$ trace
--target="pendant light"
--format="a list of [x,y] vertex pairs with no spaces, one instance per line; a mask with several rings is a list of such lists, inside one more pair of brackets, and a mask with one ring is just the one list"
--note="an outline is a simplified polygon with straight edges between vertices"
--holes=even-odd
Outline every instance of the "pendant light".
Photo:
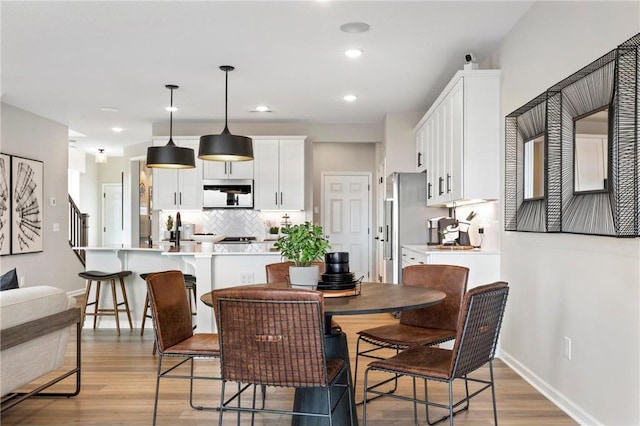
[[95,162],[98,163],[107,163],[107,157],[105,153],[104,154],[104,149],[98,149],[98,152],[95,157]]
[[252,139],[248,137],[235,135],[231,134],[228,128],[227,121],[227,108],[228,96],[227,92],[228,82],[228,72],[234,70],[234,66],[224,65],[219,68],[225,72],[225,127],[222,133],[217,135],[206,135],[200,137],[199,150],[198,158],[211,161],[246,161],[253,160],[253,154]]
[[170,122],[170,137],[168,143],[163,146],[148,147],[147,153],[146,166],[150,168],[159,168],[182,169],[195,168],[195,158],[193,149],[176,146],[172,139],[172,126],[173,104],[173,91],[180,86],[175,85],[165,85],[165,87],[171,91]]

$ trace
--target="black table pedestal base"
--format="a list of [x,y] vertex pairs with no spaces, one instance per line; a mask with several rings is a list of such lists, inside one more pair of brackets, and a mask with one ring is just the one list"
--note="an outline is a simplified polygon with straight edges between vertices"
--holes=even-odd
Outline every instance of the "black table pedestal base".
[[[294,401],[294,410],[304,412],[308,412],[319,413],[326,412],[327,402],[326,390],[321,388],[305,388],[303,389],[296,389]],[[346,336],[343,332],[335,332],[325,335],[325,350],[327,358],[343,358],[347,364],[347,374],[351,376],[349,361],[349,354]],[[334,426],[344,426],[350,424],[349,417],[349,398],[346,394],[333,413],[332,420]],[[329,424],[328,419],[319,417],[293,416],[292,423],[293,426],[323,426]],[[351,395],[353,424],[357,426],[358,424],[353,388],[350,389]],[[334,403],[337,399],[342,389],[337,387],[331,390],[331,398]],[[339,381],[341,383],[346,383],[346,378]]]

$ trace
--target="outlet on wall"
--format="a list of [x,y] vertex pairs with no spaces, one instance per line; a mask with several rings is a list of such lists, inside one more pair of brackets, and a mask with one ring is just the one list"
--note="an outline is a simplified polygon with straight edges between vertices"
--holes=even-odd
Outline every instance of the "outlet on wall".
[[253,272],[240,272],[239,275],[241,284],[253,284],[254,282],[254,276]]
[[571,360],[571,355],[572,357],[571,350],[571,338],[570,338],[566,336],[564,338],[564,357],[568,359],[569,360]]

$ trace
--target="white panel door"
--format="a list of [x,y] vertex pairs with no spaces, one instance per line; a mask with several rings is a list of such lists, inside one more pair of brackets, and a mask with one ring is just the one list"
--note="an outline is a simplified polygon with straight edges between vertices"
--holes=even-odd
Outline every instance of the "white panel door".
[[355,273],[356,278],[363,276],[365,281],[371,281],[370,268],[370,211],[371,207],[370,186],[370,175],[323,175],[323,226],[325,233],[329,238],[332,252],[342,251],[349,252],[349,261],[350,271]]
[[122,185],[118,183],[116,184],[103,184],[102,217],[102,241],[103,245],[124,244],[123,220],[123,212]]

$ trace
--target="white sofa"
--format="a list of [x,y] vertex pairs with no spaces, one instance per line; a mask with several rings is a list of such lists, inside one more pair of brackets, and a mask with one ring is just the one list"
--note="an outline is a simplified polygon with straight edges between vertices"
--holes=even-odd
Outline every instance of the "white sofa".
[[[80,309],[76,307],[75,299],[67,295],[63,290],[49,286],[36,286],[0,291],[0,388],[2,399],[2,411],[31,396],[76,396],[80,389],[80,346],[81,316]],[[24,392],[14,392],[42,376],[62,367],[66,350],[70,327],[76,324],[76,366],[58,375],[47,383]],[[73,374],[76,374],[76,391],[72,393],[42,393],[41,391]]]

